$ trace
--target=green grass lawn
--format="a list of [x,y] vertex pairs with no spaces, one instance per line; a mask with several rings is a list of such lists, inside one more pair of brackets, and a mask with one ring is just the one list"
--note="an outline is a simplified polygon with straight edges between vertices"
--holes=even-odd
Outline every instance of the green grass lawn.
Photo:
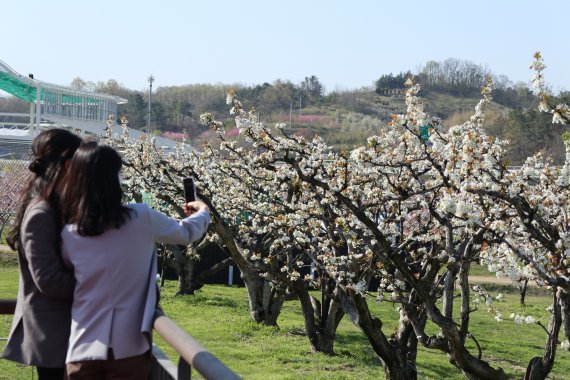
[[[369,346],[364,336],[346,318],[340,323],[335,344],[336,357],[310,352],[307,339],[304,335],[303,320],[297,300],[285,302],[279,321],[279,328],[258,325],[249,320],[246,291],[242,288],[212,285],[206,286],[194,296],[174,296],[178,284],[167,281],[162,293],[162,304],[167,314],[199,342],[245,379],[384,379],[384,374],[380,362]],[[511,321],[496,322],[484,309],[472,314],[472,332],[483,348],[483,355],[496,366],[500,365],[512,378],[521,378],[527,363],[533,356],[540,355],[545,341],[545,334],[538,325],[516,325]],[[435,351],[420,348],[418,367],[421,379],[463,379],[461,373],[449,364],[445,355]],[[506,317],[512,312],[537,317],[546,325],[548,321],[544,310],[548,303],[548,297],[538,293],[527,296],[528,307],[518,306],[518,292],[505,294],[505,301],[496,305]],[[0,254],[0,298],[14,298],[17,290],[17,265],[13,254]],[[371,309],[381,317],[384,323],[384,331],[389,335],[397,325],[398,314],[393,305],[386,303],[377,304],[371,301]],[[32,379],[32,369],[0,359],[0,379]],[[550,379],[567,379],[570,372],[570,353],[559,350],[555,367]],[[0,336],[6,336],[11,322],[11,316],[0,316]],[[177,354],[155,334],[155,341],[172,359],[177,360]],[[493,290],[508,290],[505,286]],[[193,378],[201,378],[194,371]]]
[[[18,281],[17,256],[13,253],[0,252],[0,298],[16,298],[17,293]],[[0,359],[0,380],[27,379],[37,378],[37,374],[35,374],[32,368],[24,366],[5,360]],[[0,315],[0,337],[4,338],[8,336],[12,320],[12,315]],[[4,348],[5,342],[0,340],[0,349]]]

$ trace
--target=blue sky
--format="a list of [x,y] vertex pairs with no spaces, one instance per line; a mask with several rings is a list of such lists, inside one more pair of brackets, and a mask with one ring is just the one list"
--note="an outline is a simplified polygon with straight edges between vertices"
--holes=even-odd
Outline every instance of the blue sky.
[[472,1],[450,0],[351,0],[244,0],[240,1],[212,0],[148,0],[48,1],[17,0],[2,3],[0,59],[22,74],[34,73],[36,79],[67,86],[76,76],[93,81],[116,80],[131,89],[144,90],[148,88],[148,76],[153,73],[156,86],[178,85],[200,83],[239,83],[253,85],[285,78],[299,84],[305,76],[316,75],[329,91],[370,86],[383,74],[417,69],[429,60],[441,61],[451,57],[470,61],[488,67],[493,73],[507,75],[511,80],[528,82],[532,74],[528,68],[534,52],[540,49],[548,67],[545,72],[547,81],[555,91],[570,89],[570,76],[566,69],[570,61],[568,19],[570,0],[484,0]]

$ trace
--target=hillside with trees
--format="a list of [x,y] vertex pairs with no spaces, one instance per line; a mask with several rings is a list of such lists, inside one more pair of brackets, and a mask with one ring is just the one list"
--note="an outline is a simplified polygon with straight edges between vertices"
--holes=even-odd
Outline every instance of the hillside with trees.
[[[404,112],[404,82],[411,72],[403,71],[396,74],[382,74],[374,83],[374,87],[355,90],[327,92],[316,75],[307,76],[301,83],[278,79],[273,82],[249,86],[238,84],[194,84],[158,87],[153,91],[151,109],[151,132],[173,138],[186,137],[189,142],[199,148],[204,144],[213,140],[212,132],[200,123],[199,115],[204,112],[210,112],[221,120],[226,120],[227,134],[237,134],[237,130],[225,113],[226,107],[225,101],[228,90],[233,89],[243,101],[245,110],[254,108],[261,121],[268,123],[286,123],[293,133],[309,137],[318,134],[337,150],[349,150],[384,128],[388,128],[392,115]],[[486,77],[492,77],[495,87],[492,103],[485,124],[485,128],[491,135],[511,141],[507,156],[513,165],[518,165],[532,153],[543,150],[557,162],[563,160],[564,150],[560,136],[568,127],[550,124],[547,116],[536,111],[537,99],[525,83],[512,83],[505,75],[495,75],[487,68],[468,61],[450,58],[442,62],[430,61],[421,66],[414,75],[421,88],[420,94],[426,103],[426,110],[434,116],[441,118],[446,127],[464,121],[471,113],[480,98],[480,89]],[[70,85],[75,88],[116,95],[127,99],[128,103],[119,107],[119,114],[127,116],[131,128],[146,130],[148,113],[148,93],[126,88],[114,79],[96,83],[77,78]],[[1,97],[0,112],[27,112],[27,105],[11,97]],[[559,94],[561,101],[568,101],[569,92]]]

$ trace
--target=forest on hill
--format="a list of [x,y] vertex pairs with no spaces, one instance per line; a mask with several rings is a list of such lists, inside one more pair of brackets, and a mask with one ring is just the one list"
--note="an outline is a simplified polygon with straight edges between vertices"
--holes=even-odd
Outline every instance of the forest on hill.
[[[239,84],[194,84],[158,87],[152,91],[151,112],[151,132],[173,138],[187,137],[189,142],[198,148],[213,139],[212,131],[200,123],[200,114],[211,111],[217,119],[226,120],[226,134],[237,134],[225,101],[228,90],[233,89],[246,109],[254,108],[262,121],[268,124],[279,122],[287,123],[289,132],[311,137],[317,133],[337,149],[349,149],[364,143],[368,137],[388,128],[392,114],[404,112],[404,82],[411,72],[405,71],[395,74],[383,74],[375,82],[373,87],[354,90],[327,92],[316,76],[307,76],[299,85],[279,78],[273,82],[249,86]],[[525,83],[512,83],[505,75],[495,75],[487,69],[471,62],[450,58],[442,62],[430,61],[423,65],[413,77],[422,87],[421,95],[425,101],[427,111],[441,118],[445,127],[458,124],[468,119],[480,97],[480,89],[486,77],[491,77],[495,85],[492,107],[486,113],[485,127],[489,133],[501,139],[510,141],[509,158],[511,164],[517,165],[533,153],[541,150],[558,162],[562,162],[564,151],[561,136],[568,126],[551,124],[549,116],[537,110],[537,99]],[[149,93],[126,88],[115,79],[94,83],[78,77],[70,85],[75,88],[116,95],[127,99],[128,103],[119,107],[119,116],[126,116],[132,128],[144,130],[147,125]],[[28,104],[11,97],[0,97],[0,112],[28,112]],[[557,95],[563,103],[570,101],[570,92],[562,92]]]

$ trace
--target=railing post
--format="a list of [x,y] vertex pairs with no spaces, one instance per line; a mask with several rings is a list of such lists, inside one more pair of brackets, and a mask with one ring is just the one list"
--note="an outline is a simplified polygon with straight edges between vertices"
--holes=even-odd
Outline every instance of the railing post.
[[161,315],[154,321],[154,328],[159,335],[178,352],[180,356],[207,380],[238,380],[241,378],[222,363],[222,362],[209,352],[167,316]]
[[191,378],[191,366],[181,357],[179,357],[178,366],[178,375],[177,380],[190,380]]
[[[0,315],[7,314],[5,315],[14,314],[16,306],[16,299],[0,299]],[[0,337],[0,341],[7,341],[8,339],[9,338]]]
[[16,306],[16,299],[0,299],[0,314],[14,314]]
[[177,380],[177,368],[167,356],[161,351],[159,347],[154,344],[152,346],[152,358],[148,380]]

